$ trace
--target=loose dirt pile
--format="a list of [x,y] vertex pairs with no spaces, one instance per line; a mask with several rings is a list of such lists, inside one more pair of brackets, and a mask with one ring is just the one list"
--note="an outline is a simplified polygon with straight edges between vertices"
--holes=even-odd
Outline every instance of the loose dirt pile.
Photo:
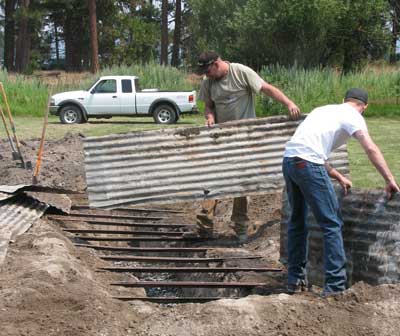
[[[104,336],[141,335],[146,336],[235,335],[352,335],[356,336],[381,335],[399,335],[398,326],[400,319],[400,284],[372,287],[363,283],[358,283],[339,297],[323,299],[313,292],[291,296],[281,293],[268,295],[256,289],[248,297],[236,300],[227,299],[203,304],[176,304],[161,305],[142,302],[127,303],[114,300],[107,283],[120,279],[119,275],[96,272],[97,267],[105,265],[92,250],[76,249],[56,223],[42,219],[10,246],[8,255],[0,270],[0,336],[18,335],[41,336],[45,335]],[[81,136],[68,135],[57,141],[47,142],[39,182],[43,185],[75,190],[84,192],[86,188],[84,172]],[[267,195],[253,198],[250,211],[254,230],[259,229],[257,238],[244,247],[252,253],[260,254],[266,262],[272,265],[279,265],[279,224],[275,221],[279,216],[280,196]],[[0,185],[31,184],[31,173],[16,167],[16,162],[12,161],[8,143],[4,141],[0,143]],[[223,201],[217,214],[219,226],[229,232],[228,220],[232,202]],[[279,289],[284,285],[284,275],[271,278],[264,274],[250,275],[242,276],[241,280],[256,279],[269,282]],[[22,148],[26,158],[34,162],[38,141],[28,141]],[[199,208],[198,204],[176,206],[194,211]],[[144,296],[143,289],[136,289],[137,296]]]

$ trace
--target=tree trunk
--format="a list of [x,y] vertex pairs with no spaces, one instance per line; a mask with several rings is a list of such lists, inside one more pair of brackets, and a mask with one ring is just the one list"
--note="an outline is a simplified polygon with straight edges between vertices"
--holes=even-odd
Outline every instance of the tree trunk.
[[83,52],[87,51],[87,46],[83,46],[83,34],[84,28],[83,26],[84,22],[81,17],[77,16],[77,13],[73,10],[69,10],[66,14],[65,25],[63,28],[64,33],[65,49],[65,62],[66,70],[70,72],[75,71],[82,71]]
[[5,22],[4,27],[5,25],[4,32],[4,64],[5,68],[9,71],[14,71],[15,43],[15,21],[14,17],[15,11],[16,0],[5,0]]
[[171,65],[177,67],[180,65],[180,59],[179,55],[180,51],[181,35],[181,0],[176,0],[175,19],[175,25],[173,41],[173,49],[172,54]]
[[168,63],[168,0],[162,0],[162,11],[161,16],[162,14],[161,23],[161,57],[160,62],[161,60],[161,65],[167,65]]
[[28,13],[30,4],[30,0],[20,0],[20,6],[22,10],[22,14],[20,19],[18,23],[18,34],[16,44],[16,49],[15,70],[18,72],[24,72],[26,71],[30,61],[30,53],[31,39]]
[[397,45],[399,30],[400,8],[400,1],[396,0],[392,0],[394,1],[390,1],[390,3],[392,7],[392,33],[391,46],[390,63],[394,63],[397,61],[397,57],[396,53]]
[[99,71],[98,48],[97,24],[96,5],[96,0],[88,0],[89,13],[90,27],[90,32],[91,54],[91,58],[90,69],[92,73],[96,73]]
[[59,39],[58,30],[58,26],[56,22],[54,22],[54,36],[55,44],[56,58],[56,62],[58,66],[60,64],[59,49]]

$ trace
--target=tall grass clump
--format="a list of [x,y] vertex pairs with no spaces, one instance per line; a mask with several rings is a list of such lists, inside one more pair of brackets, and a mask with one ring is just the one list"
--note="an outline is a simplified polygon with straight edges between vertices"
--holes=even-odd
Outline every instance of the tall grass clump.
[[[0,82],[2,82],[5,90],[12,115],[19,116],[25,115],[34,116],[43,116],[47,105],[48,97],[48,87],[37,79],[28,79],[22,75],[15,75],[9,76],[6,71],[0,71]],[[1,104],[5,112],[5,105],[3,100],[1,98]]]
[[[369,67],[360,72],[356,72],[344,75],[333,69],[301,69],[296,67],[286,68],[278,65],[263,68],[261,72],[261,76],[270,83],[279,88],[301,108],[302,112],[307,113],[317,106],[329,104],[341,103],[346,90],[352,87],[357,87],[365,89],[369,92],[369,99],[370,107],[366,115],[369,116],[400,116],[400,93],[400,75],[399,71]],[[285,107],[270,98],[263,96],[257,97],[257,114],[263,116],[281,114],[287,112]]]
[[139,80],[141,88],[157,88],[161,90],[174,90],[178,91],[183,90],[193,90],[193,86],[186,80],[187,75],[186,71],[177,69],[177,68],[169,66],[162,66],[153,62],[146,64],[137,64],[129,66],[114,66],[110,68],[102,70],[100,74],[101,76],[110,75],[127,75],[139,77]]

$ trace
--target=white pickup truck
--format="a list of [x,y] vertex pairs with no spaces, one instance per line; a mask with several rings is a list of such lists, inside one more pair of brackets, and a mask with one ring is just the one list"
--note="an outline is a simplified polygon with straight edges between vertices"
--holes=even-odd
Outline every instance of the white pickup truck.
[[148,116],[152,116],[156,123],[165,124],[171,124],[176,123],[181,114],[193,114],[198,113],[198,109],[196,105],[196,91],[184,91],[180,92],[166,91],[159,91],[156,89],[140,90],[138,77],[134,76],[104,76],[99,79],[86,91],[72,91],[55,94],[51,97],[50,106],[50,113],[59,116],[61,122],[67,124],[81,123],[85,122],[90,118],[110,118],[114,116],[128,116],[133,117]]

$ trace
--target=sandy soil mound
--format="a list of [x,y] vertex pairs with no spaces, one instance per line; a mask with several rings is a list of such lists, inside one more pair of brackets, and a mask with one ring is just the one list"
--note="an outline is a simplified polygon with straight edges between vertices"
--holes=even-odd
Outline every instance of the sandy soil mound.
[[[82,136],[67,133],[63,138],[56,141],[45,141],[43,156],[38,180],[40,185],[81,191],[86,188],[84,164],[83,166],[84,155],[82,149]],[[0,166],[0,184],[14,185],[23,184],[32,184],[32,173],[34,172],[16,167],[21,162],[12,160],[12,155],[9,141],[3,140],[0,143],[0,151],[1,155]],[[39,147],[39,140],[21,142],[21,151],[25,161],[30,161],[35,169],[37,155],[37,151]]]

